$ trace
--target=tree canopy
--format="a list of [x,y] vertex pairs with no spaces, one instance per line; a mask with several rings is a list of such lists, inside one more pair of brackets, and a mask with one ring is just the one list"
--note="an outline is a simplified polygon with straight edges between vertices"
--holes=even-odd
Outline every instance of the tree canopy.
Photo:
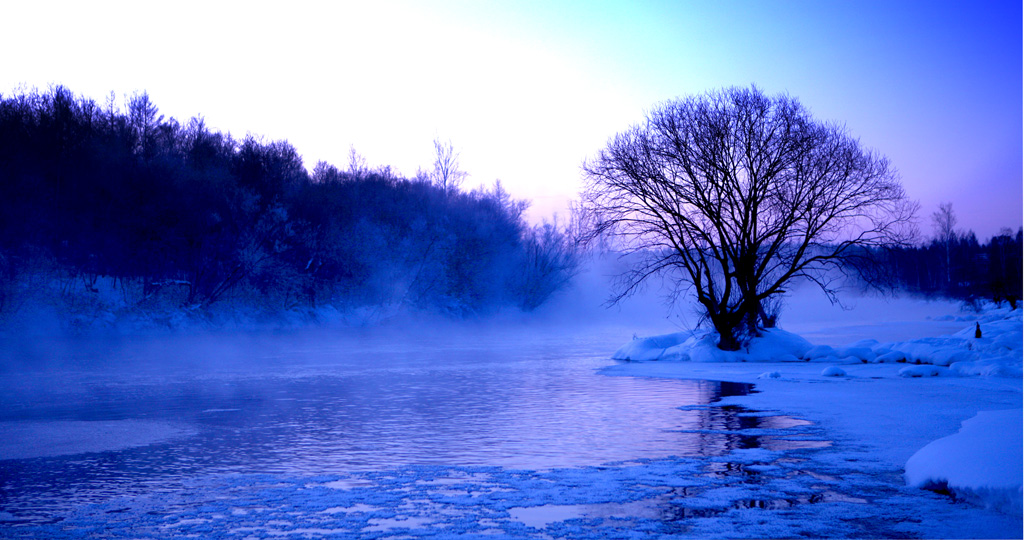
[[720,335],[720,347],[733,350],[771,321],[764,304],[786,291],[787,284],[797,278],[808,278],[833,295],[830,271],[871,251],[866,248],[903,243],[913,235],[912,218],[917,206],[906,198],[896,171],[883,156],[863,148],[841,125],[816,121],[796,99],[785,95],[769,96],[754,88],[734,88],[668,101],[653,108],[644,122],[614,136],[598,154],[584,164],[586,183],[582,206],[591,217],[593,236],[612,234],[640,261],[626,277],[621,297],[629,294],[650,276],[668,274],[678,285],[692,288],[703,311]]
[[184,123],[165,118],[145,92],[130,96],[125,113],[111,99],[105,108],[58,85],[46,92],[30,91],[0,97],[0,317],[36,294],[32,279],[55,284],[68,299],[77,291],[99,299],[95,285],[99,277],[119,288],[128,309],[203,307],[229,299],[271,311],[330,303],[339,308],[370,306],[437,310],[456,315],[477,313],[508,305],[531,309],[541,304],[572,272],[575,264],[565,235],[524,221],[525,201],[514,200],[500,185],[464,192],[453,147],[435,142],[440,158],[445,158],[445,182],[403,178],[387,167],[369,168],[353,149],[346,172],[322,162],[309,174],[298,151],[286,141],[267,141],[252,135],[241,140],[208,129],[201,116]]

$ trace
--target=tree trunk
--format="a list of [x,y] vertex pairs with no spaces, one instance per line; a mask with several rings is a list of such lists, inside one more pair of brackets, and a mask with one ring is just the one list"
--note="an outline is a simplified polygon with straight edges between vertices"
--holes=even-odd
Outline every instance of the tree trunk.
[[734,313],[733,316],[723,315],[719,315],[710,317],[713,327],[719,335],[718,349],[726,351],[735,351],[739,350],[741,344],[737,337],[736,332],[738,324],[742,317],[735,317]]
[[733,328],[722,328],[717,330],[720,337],[718,345],[718,349],[725,351],[738,351],[740,348],[740,343],[737,339]]

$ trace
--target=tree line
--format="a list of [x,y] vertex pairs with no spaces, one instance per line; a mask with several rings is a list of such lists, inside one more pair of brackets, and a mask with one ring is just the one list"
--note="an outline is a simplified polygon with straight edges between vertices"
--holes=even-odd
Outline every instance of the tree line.
[[893,248],[888,255],[890,277],[899,288],[928,296],[940,296],[968,301],[987,299],[999,304],[1006,302],[1015,310],[1022,296],[1024,260],[1024,229],[1018,229],[1016,233],[1006,227],[986,243],[981,244],[972,230],[963,231],[955,228],[957,220],[951,203],[944,203],[931,215],[935,234],[930,241],[921,245]]
[[514,199],[500,184],[468,191],[459,188],[463,176],[451,145],[434,141],[438,156],[434,169],[406,179],[386,166],[371,168],[353,151],[347,169],[321,162],[308,172],[298,151],[285,141],[269,141],[250,135],[240,140],[208,128],[201,116],[183,123],[163,116],[146,92],[132,95],[123,111],[112,96],[102,105],[58,85],[46,91],[26,91],[0,96],[0,314],[16,309],[30,281],[45,273],[63,289],[94,290],[102,280],[120,288],[130,307],[206,306],[231,299],[274,310],[330,304],[340,308],[365,306],[406,307],[466,315],[505,306],[535,309],[570,278],[576,266],[573,246],[564,229],[551,223],[530,227],[523,218],[528,202]]

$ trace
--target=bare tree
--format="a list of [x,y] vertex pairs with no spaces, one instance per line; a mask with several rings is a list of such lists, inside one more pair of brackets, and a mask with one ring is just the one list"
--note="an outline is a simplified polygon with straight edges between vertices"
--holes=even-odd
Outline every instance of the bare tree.
[[451,193],[458,189],[468,174],[460,170],[458,161],[459,153],[454,151],[454,148],[450,140],[443,143],[440,139],[435,138],[433,142],[435,150],[435,157],[434,166],[431,176],[435,185],[439,187],[446,195]]
[[754,87],[729,89],[662,103],[649,113],[645,122],[613,137],[598,155],[584,164],[586,184],[582,203],[593,217],[591,235],[613,234],[640,262],[624,278],[624,287],[616,301],[630,294],[651,275],[668,275],[680,288],[691,287],[702,310],[720,336],[719,348],[734,351],[763,328],[765,302],[784,293],[793,278],[811,278],[834,300],[830,269],[843,269],[845,261],[869,252],[868,248],[904,242],[913,234],[912,218],[917,206],[907,200],[896,173],[885,158],[866,150],[842,126],[817,122],[795,99],[782,95],[770,98]]
[[135,151],[140,155],[146,158],[150,157],[154,144],[154,140],[157,128],[163,120],[163,115],[159,115],[157,106],[151,100],[147,92],[136,92],[128,101],[128,118],[134,139]]
[[937,240],[941,242],[945,248],[946,262],[946,282],[947,288],[951,283],[951,247],[957,236],[955,229],[957,219],[951,202],[939,204],[939,209],[932,214],[932,220]]
[[353,178],[361,178],[367,174],[370,170],[364,157],[356,151],[354,145],[350,145],[349,154],[348,153],[349,160],[347,173]]

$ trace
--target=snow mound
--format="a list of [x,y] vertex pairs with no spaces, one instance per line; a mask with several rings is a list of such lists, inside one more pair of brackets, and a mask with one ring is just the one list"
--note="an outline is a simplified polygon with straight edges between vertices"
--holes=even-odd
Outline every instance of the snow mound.
[[875,363],[902,363],[906,362],[906,356],[902,351],[889,351],[878,355],[875,359]]
[[[980,376],[1021,377],[1024,352],[1024,327],[1021,310],[996,309],[982,315],[976,325],[971,325],[950,336],[925,338],[887,345],[890,352],[875,358],[879,362],[901,361],[900,356],[909,363],[949,367],[952,374],[964,376]],[[975,332],[980,326],[982,337],[975,337]],[[912,370],[905,376],[919,376]]]
[[613,354],[613,360],[649,361],[662,359],[667,350],[676,348],[680,345],[692,341],[692,334],[683,332],[644,338],[635,338]]
[[738,351],[724,351],[717,348],[718,334],[713,332],[699,333],[685,332],[635,339],[617,350],[611,358],[619,360],[642,361],[741,362],[794,362],[802,359],[813,346],[806,340],[795,334],[777,328],[764,330],[762,335],[751,340],[747,346]]
[[905,468],[905,478],[909,486],[930,489],[947,489],[959,497],[1005,512],[1022,515],[1022,477],[1024,470],[1021,457],[1024,452],[1022,441],[1022,423],[1024,419],[1021,408],[998,411],[984,411],[963,422],[958,433],[933,441],[917,452],[908,461]]
[[817,345],[805,352],[804,357],[807,360],[812,361],[830,358],[837,356],[834,348],[827,345]]
[[[1021,377],[1024,352],[1024,324],[1022,320],[1022,311],[996,308],[981,314],[973,324],[954,334],[946,336],[923,338],[901,342],[881,344],[874,340],[864,340],[843,348],[834,348],[827,346],[817,346],[810,349],[802,356],[805,360],[840,364],[869,363],[907,363],[916,365],[900,369],[899,376],[905,377],[966,376],[1001,377]],[[974,337],[978,328],[982,329],[982,338]]]
[[899,377],[910,378],[936,377],[938,376],[947,375],[951,372],[947,369],[939,366],[927,365],[914,365],[902,368],[898,373]]
[[836,351],[838,357],[848,359],[850,363],[861,363],[874,362],[877,356],[870,348],[864,347],[850,346],[852,347],[843,348]]
[[613,359],[632,361],[747,362],[789,362],[806,361],[842,365],[869,363],[905,363],[914,365],[900,370],[899,376],[912,378],[946,376],[1021,377],[1024,352],[1024,325],[1022,311],[996,308],[977,316],[983,337],[975,338],[975,323],[952,335],[922,338],[903,342],[881,343],[873,339],[859,341],[846,347],[814,346],[800,336],[776,328],[764,330],[762,336],[754,338],[740,351],[723,351],[717,348],[718,336],[715,332],[685,332],[635,339],[614,353]]
[[846,377],[847,373],[842,369],[836,366],[831,366],[824,369],[821,373],[822,376],[833,377]]

